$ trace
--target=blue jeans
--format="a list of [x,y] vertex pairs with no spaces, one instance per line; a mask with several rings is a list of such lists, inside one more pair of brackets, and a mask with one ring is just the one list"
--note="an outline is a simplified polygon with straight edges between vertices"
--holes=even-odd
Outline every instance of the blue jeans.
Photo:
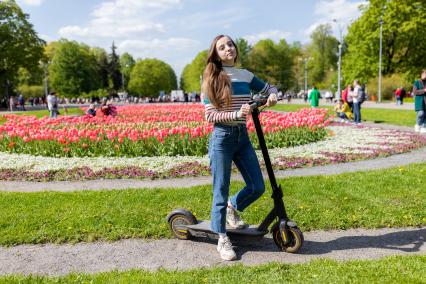
[[246,125],[228,126],[216,123],[209,142],[209,153],[210,163],[213,179],[213,198],[211,214],[211,230],[217,233],[226,233],[226,211],[229,194],[229,189],[232,163],[233,161],[243,176],[246,186],[233,196],[229,200],[235,209],[242,211],[261,196],[265,190],[264,181],[258,160],[248,135]]
[[354,122],[356,123],[360,123],[361,121],[361,104],[359,103],[353,103]]
[[424,127],[425,121],[426,123],[426,118],[425,111],[423,110],[418,110],[420,111],[416,111],[416,124],[420,126],[420,127]]

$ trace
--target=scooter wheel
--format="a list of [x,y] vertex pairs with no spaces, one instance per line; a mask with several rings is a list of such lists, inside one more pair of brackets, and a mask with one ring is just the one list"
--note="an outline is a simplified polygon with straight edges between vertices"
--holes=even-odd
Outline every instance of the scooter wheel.
[[190,239],[191,236],[188,230],[181,228],[182,225],[187,225],[196,224],[197,222],[194,216],[192,219],[191,216],[188,216],[184,214],[178,213],[170,217],[169,222],[170,228],[172,232],[175,237],[182,240],[186,240]]
[[275,223],[277,224],[274,224],[271,230],[273,237],[273,239],[278,248],[283,251],[290,253],[295,253],[302,247],[304,240],[303,234],[299,228],[297,227],[289,227],[288,229],[290,241],[286,244],[284,243],[283,236],[279,228],[279,223]]

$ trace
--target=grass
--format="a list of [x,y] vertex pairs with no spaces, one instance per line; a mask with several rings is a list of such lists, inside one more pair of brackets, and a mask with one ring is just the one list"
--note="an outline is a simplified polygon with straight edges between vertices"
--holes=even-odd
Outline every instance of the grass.
[[[391,124],[395,125],[408,126],[412,126],[415,124],[416,116],[415,112],[412,110],[385,109],[384,109],[362,108],[361,111],[362,120],[371,122]],[[296,111],[303,108],[310,107],[309,105],[293,104],[280,104],[273,107],[274,110],[285,111]],[[320,106],[320,108],[325,108],[329,110],[329,115],[334,115],[333,106]]]
[[[172,237],[165,218],[174,208],[188,208],[200,219],[209,218],[211,202],[211,185],[186,188],[98,191],[84,191],[67,193],[55,192],[22,193],[4,192],[0,193],[0,245],[34,244],[51,242],[56,243],[104,240],[110,241],[125,238],[165,238]],[[406,167],[329,176],[293,177],[279,180],[284,190],[284,198],[289,215],[298,223],[302,231],[325,229],[335,229],[422,226],[426,225],[426,192],[424,188],[424,180],[426,172],[426,163]],[[243,213],[243,217],[248,223],[256,224],[260,222],[271,208],[270,188],[264,196]],[[243,184],[231,183],[231,191],[236,192]]]
[[192,283],[314,283],[424,283],[426,279],[426,256],[394,256],[376,260],[370,260],[339,262],[331,260],[317,260],[304,264],[283,264],[273,263],[265,265],[248,267],[241,265],[234,265],[230,267],[218,267],[211,269],[204,268],[185,271],[170,271],[162,270],[151,272],[140,270],[133,270],[122,272],[117,271],[100,273],[92,275],[86,274],[72,274],[62,277],[32,276],[6,276],[0,278],[0,283]]
[[[49,112],[46,108],[42,110],[23,111],[19,111],[13,112],[13,114],[22,115],[26,115],[31,116],[29,115],[34,115],[39,118],[46,116],[49,116]],[[83,115],[84,113],[84,111],[82,109],[78,108],[67,108],[67,115]],[[0,114],[0,123],[1,123],[3,119],[3,123],[5,120],[2,116],[2,115],[7,114],[11,114],[7,112],[2,113],[4,114]],[[60,115],[64,115],[64,109],[62,108],[59,109]]]

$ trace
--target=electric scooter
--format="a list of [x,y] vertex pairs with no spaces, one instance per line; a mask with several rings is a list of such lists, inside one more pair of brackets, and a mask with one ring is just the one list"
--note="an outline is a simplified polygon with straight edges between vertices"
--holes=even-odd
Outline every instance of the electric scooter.
[[[252,110],[252,117],[255,127],[259,143],[263,156],[268,175],[272,190],[272,197],[274,204],[275,205],[259,226],[251,225],[243,229],[237,229],[227,228],[227,234],[231,240],[260,240],[269,232],[268,227],[274,222],[270,230],[274,241],[279,250],[291,253],[295,253],[302,247],[304,240],[303,234],[295,222],[289,219],[286,212],[283,200],[283,192],[280,185],[277,184],[271,163],[262,128],[259,119],[260,107],[266,104],[268,96],[264,96],[256,95],[249,103]],[[193,237],[210,237],[217,238],[217,234],[210,230],[210,221],[206,220],[197,220],[195,216],[189,211],[185,209],[176,209],[169,214],[166,219],[174,236],[178,239],[187,240]]]

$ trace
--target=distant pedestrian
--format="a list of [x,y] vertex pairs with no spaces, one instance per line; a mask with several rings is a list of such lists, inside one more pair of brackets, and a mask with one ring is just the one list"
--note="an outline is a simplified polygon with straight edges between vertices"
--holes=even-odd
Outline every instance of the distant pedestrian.
[[18,97],[18,101],[19,109],[23,111],[27,110],[25,108],[25,99],[23,95],[21,94],[20,93]]
[[317,86],[313,86],[313,88],[309,94],[308,96],[308,100],[310,101],[311,106],[315,108],[319,106],[319,100],[320,94],[316,87]]
[[413,90],[413,94],[415,97],[415,102],[414,100],[415,105],[416,117],[415,132],[426,133],[425,123],[426,119],[426,104],[425,100],[426,94],[426,69],[423,69],[421,75],[421,79],[414,82]]
[[361,94],[362,90],[360,89],[363,88],[359,85],[358,80],[355,80],[354,83],[354,90],[348,95],[352,97],[353,104],[353,108],[354,120],[355,124],[360,124],[361,122]]
[[95,104],[90,104],[88,110],[87,108],[86,114],[93,116],[93,117],[96,116],[96,109],[94,105]]
[[59,113],[58,108],[58,101],[56,96],[56,92],[52,91],[47,97],[47,101],[48,109],[50,113],[50,117],[52,118],[56,118]]

